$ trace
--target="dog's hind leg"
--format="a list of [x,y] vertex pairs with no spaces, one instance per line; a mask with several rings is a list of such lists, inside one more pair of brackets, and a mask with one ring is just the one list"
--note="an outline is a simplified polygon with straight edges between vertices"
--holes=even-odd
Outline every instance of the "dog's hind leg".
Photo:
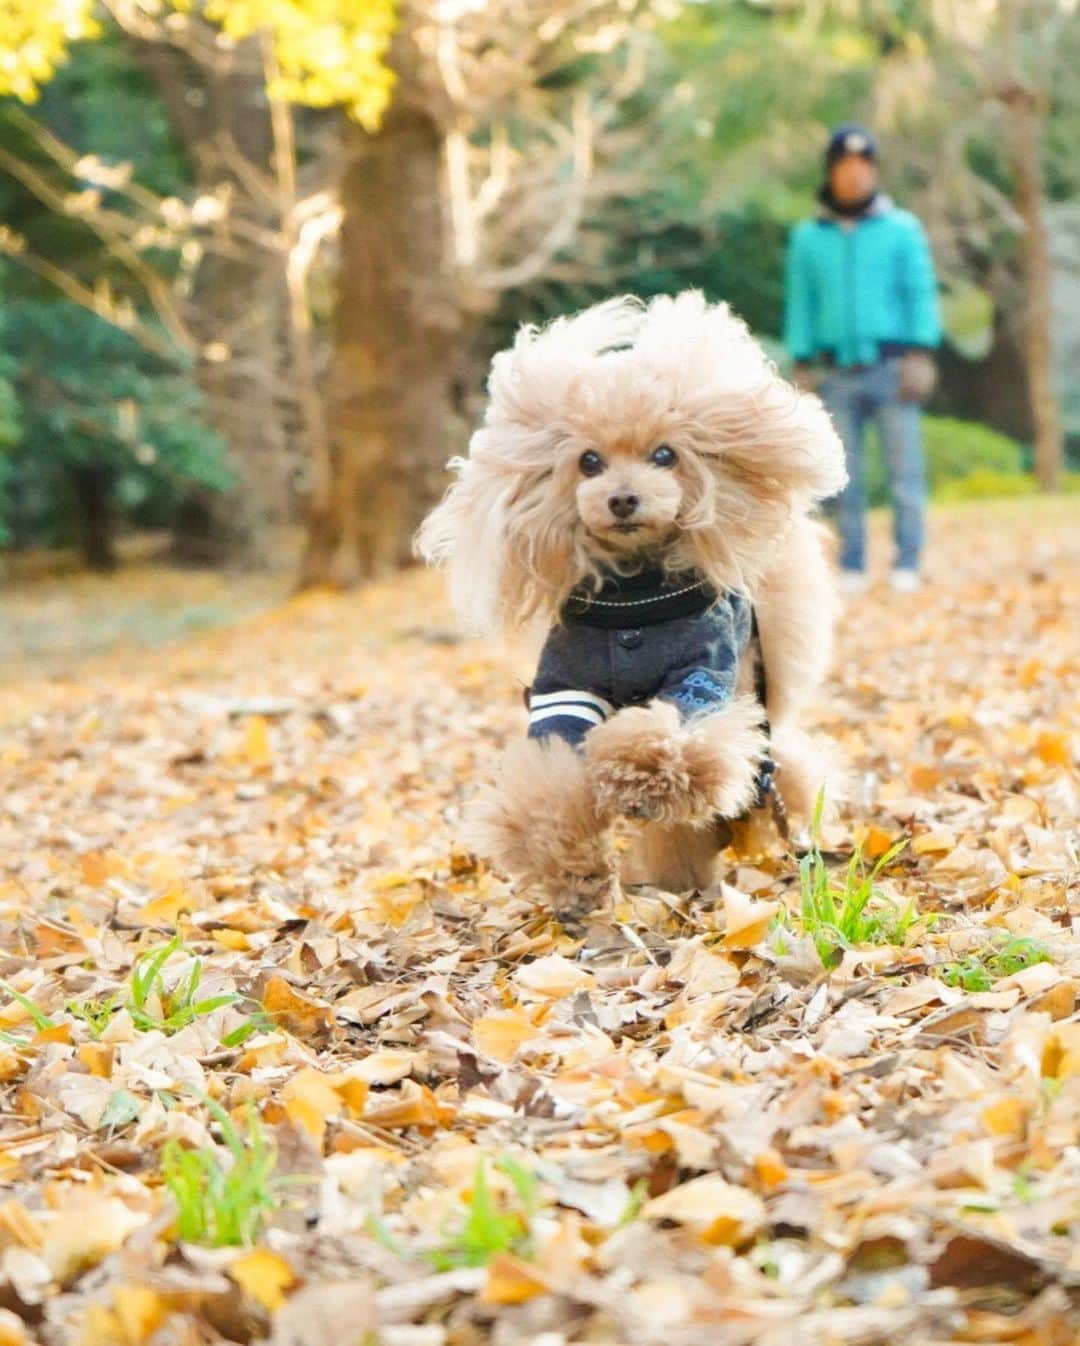
[[527,739],[512,744],[503,760],[500,783],[479,795],[466,820],[466,842],[518,886],[539,889],[559,910],[574,910],[597,905],[612,889],[616,873],[610,819],[596,808],[581,755],[570,744],[553,737],[542,743]]

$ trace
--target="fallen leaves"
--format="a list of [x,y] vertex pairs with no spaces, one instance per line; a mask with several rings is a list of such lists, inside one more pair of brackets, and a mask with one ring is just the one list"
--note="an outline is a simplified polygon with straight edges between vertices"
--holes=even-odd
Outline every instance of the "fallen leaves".
[[[379,1339],[386,1346],[480,1346],[513,1341],[681,1346],[934,1340],[1065,1346],[1077,1312],[1080,1077],[1077,733],[1080,677],[1075,529],[1044,539],[996,536],[984,552],[970,528],[941,540],[951,573],[904,612],[872,599],[848,620],[825,712],[867,789],[821,839],[830,870],[841,877],[856,842],[870,862],[907,840],[873,897],[882,914],[914,910],[880,945],[841,943],[828,971],[802,927],[796,864],[784,855],[729,856],[721,882],[701,896],[634,889],[572,931],[494,876],[459,844],[461,806],[492,769],[500,740],[521,732],[517,652],[426,639],[402,614],[438,603],[434,580],[414,574],[350,597],[313,596],[240,630],[176,648],[165,669],[108,666],[72,684],[24,690],[0,756],[0,978],[24,999],[0,992],[0,1304],[0,1345],[138,1346],[263,1338],[282,1346]],[[239,1221],[249,1246],[212,1248],[182,1237],[162,1160],[209,1154],[217,1185],[248,1161],[266,1199],[262,1220]],[[133,967],[144,968],[179,936],[138,1016],[131,1011]],[[1029,550],[1048,544],[1061,554],[1034,591],[1015,579]]]
[[706,1243],[738,1247],[744,1246],[759,1232],[765,1221],[765,1208],[761,1198],[745,1188],[731,1184],[716,1176],[707,1175],[689,1181],[646,1203],[642,1210],[642,1217],[648,1220],[672,1221],[690,1228]]

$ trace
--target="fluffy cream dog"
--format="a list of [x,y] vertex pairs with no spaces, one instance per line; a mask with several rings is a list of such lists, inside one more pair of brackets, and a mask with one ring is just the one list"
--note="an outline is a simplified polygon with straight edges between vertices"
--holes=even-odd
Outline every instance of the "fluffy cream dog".
[[[487,412],[465,459],[454,460],[457,480],[420,530],[419,549],[429,561],[447,566],[453,604],[472,631],[498,632],[541,617],[551,628],[531,697],[530,736],[507,751],[500,786],[479,800],[470,840],[512,880],[568,905],[597,898],[617,880],[613,827],[620,816],[639,823],[632,877],[677,891],[708,884],[718,847],[717,820],[739,818],[761,800],[762,762],[775,762],[775,786],[790,812],[805,817],[822,782],[823,759],[796,723],[824,676],[830,653],[835,596],[820,529],[807,516],[814,503],[836,493],[846,481],[843,448],[820,401],[784,382],[739,318],[693,291],[672,298],[614,299],[540,329],[526,326],[492,364]],[[762,657],[767,706],[755,695]]]

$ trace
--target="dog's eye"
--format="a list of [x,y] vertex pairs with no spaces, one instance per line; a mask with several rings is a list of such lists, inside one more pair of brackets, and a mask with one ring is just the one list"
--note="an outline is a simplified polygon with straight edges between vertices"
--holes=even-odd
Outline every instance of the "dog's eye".
[[655,465],[662,468],[669,468],[675,465],[677,461],[677,455],[674,449],[664,443],[655,449],[650,456],[650,461]]
[[590,450],[583,453],[579,460],[579,468],[584,476],[593,477],[600,475],[605,469],[605,462],[598,453]]

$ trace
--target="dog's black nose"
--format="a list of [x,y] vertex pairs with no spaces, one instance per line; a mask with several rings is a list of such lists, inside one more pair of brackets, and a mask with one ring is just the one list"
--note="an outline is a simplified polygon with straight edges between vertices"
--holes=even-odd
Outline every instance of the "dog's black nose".
[[615,517],[621,519],[627,519],[636,512],[640,502],[639,497],[635,494],[627,492],[620,492],[610,496],[608,502],[610,510]]

